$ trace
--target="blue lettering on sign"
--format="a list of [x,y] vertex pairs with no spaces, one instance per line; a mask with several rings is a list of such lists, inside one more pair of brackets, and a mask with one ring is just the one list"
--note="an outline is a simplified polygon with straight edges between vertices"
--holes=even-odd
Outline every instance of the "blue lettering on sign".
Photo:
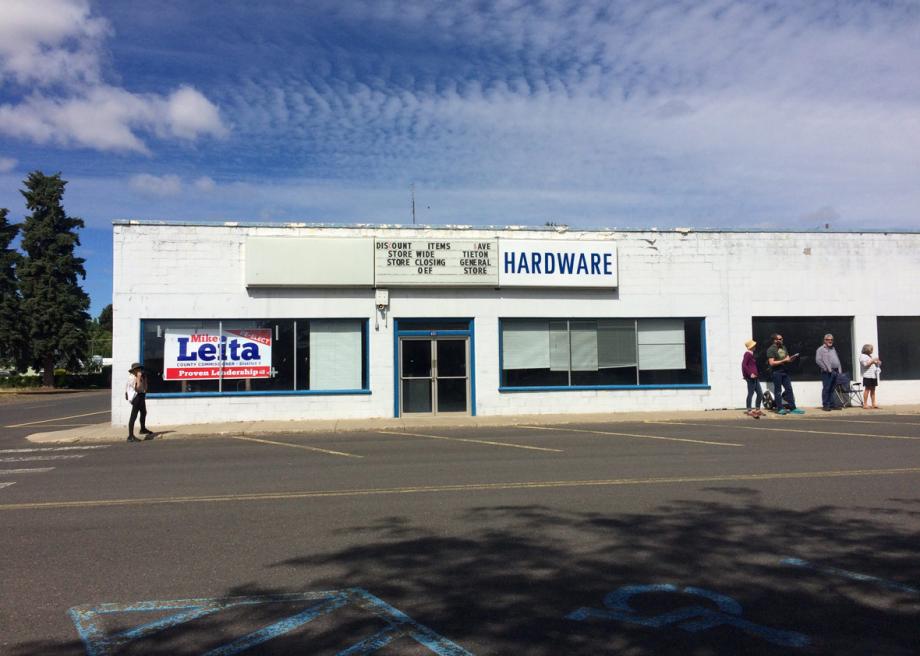
[[532,260],[532,272],[537,274],[541,273],[541,261],[542,257],[540,253],[536,252],[531,254]]
[[[688,587],[681,589],[669,584],[624,586],[608,594],[604,599],[605,609],[581,608],[569,614],[566,619],[582,621],[593,619],[622,621],[658,629],[675,625],[688,632],[696,632],[724,625],[732,626],[781,646],[788,647],[806,647],[810,642],[809,638],[801,633],[765,627],[741,618],[742,607],[735,599],[702,588]],[[631,597],[645,593],[675,593],[700,597],[716,604],[718,610],[697,605],[689,606],[661,614],[650,616],[639,615],[629,604]]]
[[[246,341],[241,347],[239,341],[235,338],[228,342],[226,336],[221,336],[219,352],[221,361],[248,361],[261,359],[258,343]],[[190,337],[177,337],[179,348],[177,361],[192,362],[197,361],[210,362],[216,360],[218,353],[218,346],[212,342],[207,342],[197,346],[189,346]]]
[[613,257],[611,253],[557,253],[549,251],[541,252],[520,252],[510,251],[504,253],[504,273],[509,274],[527,274],[550,275],[557,273],[567,275],[580,275],[609,276],[613,275]]
[[560,258],[559,267],[560,273],[567,274],[572,274],[574,264],[575,260],[574,254],[564,253],[558,256]]
[[519,273],[529,273],[529,269],[527,257],[527,253],[521,253],[520,256],[518,265]]
[[[268,615],[272,605],[301,604],[300,612],[239,636],[227,635],[225,644],[210,649],[209,656],[229,656],[241,653],[271,640],[288,634],[314,620],[331,614],[341,608],[347,608],[352,613],[342,621],[346,628],[354,622],[354,611],[362,613],[373,619],[382,620],[386,626],[367,637],[345,636],[352,644],[338,654],[352,656],[370,654],[398,640],[410,640],[439,656],[473,656],[469,652],[359,587],[350,589],[254,597],[237,597],[218,599],[189,599],[169,601],[149,601],[126,604],[106,604],[70,608],[69,613],[85,646],[88,656],[107,656],[121,651],[130,643],[148,638],[167,629],[176,630],[176,626],[230,609],[254,607]],[[131,629],[105,632],[102,621],[112,614],[166,612],[166,615]],[[313,653],[308,643],[298,653]],[[136,652],[143,653],[143,645],[135,644]],[[301,640],[309,641],[308,635]]]

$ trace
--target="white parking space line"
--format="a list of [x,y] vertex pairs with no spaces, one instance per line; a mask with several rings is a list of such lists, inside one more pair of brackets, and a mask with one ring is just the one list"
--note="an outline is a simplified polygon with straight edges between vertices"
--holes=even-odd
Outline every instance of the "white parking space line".
[[15,484],[15,482],[0,482],[0,489],[11,486]]
[[85,417],[103,414],[111,414],[111,410],[103,410],[105,411],[100,411],[69,416],[52,418],[44,420],[40,420],[13,425],[7,425],[3,428],[16,428],[35,425],[55,422],[65,420]]
[[[920,440],[920,437],[889,435],[856,433],[835,431],[826,431],[799,429],[788,427],[782,427],[745,426],[734,424],[727,426],[734,430],[772,431],[774,432],[795,433],[841,436],[848,437],[858,437],[899,440]],[[694,426],[712,428],[712,424],[672,421],[660,421],[646,420],[646,423],[652,424]],[[792,418],[791,422],[797,421]]]
[[398,431],[377,431],[378,433],[388,435],[395,435],[426,438],[449,441],[463,442],[486,445],[549,452],[555,452],[560,453],[564,450],[557,449],[515,444],[511,443],[464,438],[449,437],[429,434]]
[[528,429],[582,433],[611,436],[637,438],[692,443],[696,444],[733,447],[743,447],[743,444],[734,443],[699,440],[642,434],[636,434],[617,432],[603,431],[571,428],[518,425],[517,428]]
[[295,448],[332,455],[355,458],[363,458],[363,456],[354,454],[304,445],[261,439],[239,436],[224,436],[232,439],[279,446]]
[[7,475],[13,475],[35,473],[45,473],[56,468],[53,467],[46,467],[44,468],[36,468],[14,469],[0,469],[0,476]]
[[52,460],[75,459],[83,458],[84,454],[63,454],[61,455],[41,455],[19,456],[0,458],[0,462],[16,462],[33,461]]
[[914,422],[890,421],[862,419],[852,419],[838,418],[823,416],[815,416],[817,417],[807,419],[810,421],[831,421],[837,423],[870,424],[879,424],[897,426],[920,426],[920,423]]
[[57,447],[24,448],[14,449],[0,449],[0,454],[23,453],[49,452],[64,451],[87,450],[107,448],[112,445],[104,445],[69,446]]

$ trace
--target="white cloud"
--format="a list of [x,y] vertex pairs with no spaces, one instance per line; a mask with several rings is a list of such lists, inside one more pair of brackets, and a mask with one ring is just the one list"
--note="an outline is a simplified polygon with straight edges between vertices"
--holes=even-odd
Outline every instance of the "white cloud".
[[207,176],[202,176],[194,181],[193,184],[194,188],[200,191],[208,193],[217,189],[217,184],[213,179]]
[[209,135],[217,137],[224,137],[227,131],[221,120],[218,108],[197,90],[189,86],[182,86],[161,102],[164,106],[157,109],[157,113],[163,112],[165,125],[169,135],[184,139],[193,140],[202,135]]
[[3,19],[0,23],[0,84],[6,78],[22,85],[24,90],[17,100],[0,105],[0,133],[40,143],[85,147],[105,151],[150,152],[142,133],[153,134],[160,138],[192,141],[205,136],[222,137],[228,134],[217,107],[194,87],[183,85],[167,95],[134,93],[101,80],[100,62],[103,39],[111,32],[108,22],[92,15],[86,0],[4,0]]
[[130,187],[144,195],[160,197],[165,197],[176,196],[182,193],[183,189],[183,184],[180,178],[175,175],[167,175],[159,176],[148,174],[141,174],[133,176],[129,180]]
[[530,3],[499,0],[493,3],[423,0],[358,0],[323,5],[351,28],[373,27],[381,44],[391,34],[427,53],[423,67],[401,47],[376,49],[372,58],[333,46],[311,58],[311,69],[329,74],[252,78],[227,97],[237,123],[263,139],[270,133],[298,147],[318,177],[327,171],[357,187],[415,182],[444,189],[557,190],[594,223],[602,208],[619,224],[655,220],[738,226],[773,218],[791,224],[808,221],[815,208],[832,207],[851,226],[883,215],[893,223],[916,226],[920,192],[920,75],[920,14],[911,3],[840,2],[820,0],[794,7],[764,0],[640,3],[582,0]]
[[0,157],[0,173],[9,173],[17,166],[18,162],[16,159],[12,158],[4,157]]
[[207,135],[219,137],[227,133],[220,119],[218,109],[200,93],[191,87],[182,87],[166,97],[147,94],[136,94],[114,87],[101,85],[90,89],[84,95],[62,98],[48,97],[38,94],[32,95],[17,105],[0,104],[0,132],[41,143],[53,143],[66,146],[75,145],[106,151],[129,151],[148,153],[148,147],[136,132],[141,130],[155,133],[161,137],[191,140]]
[[109,31],[109,24],[104,19],[92,16],[88,1],[83,0],[3,0],[3,19],[0,23],[0,80],[7,76],[21,84],[48,85],[58,83],[70,84],[99,83],[99,52],[102,39]]

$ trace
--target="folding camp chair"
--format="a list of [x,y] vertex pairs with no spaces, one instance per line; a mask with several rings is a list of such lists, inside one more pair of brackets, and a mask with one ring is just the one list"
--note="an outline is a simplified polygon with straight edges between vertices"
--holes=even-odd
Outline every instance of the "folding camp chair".
[[853,382],[849,376],[844,373],[838,374],[834,391],[834,398],[837,404],[841,407],[852,407],[855,405],[863,406],[863,388],[861,382]]

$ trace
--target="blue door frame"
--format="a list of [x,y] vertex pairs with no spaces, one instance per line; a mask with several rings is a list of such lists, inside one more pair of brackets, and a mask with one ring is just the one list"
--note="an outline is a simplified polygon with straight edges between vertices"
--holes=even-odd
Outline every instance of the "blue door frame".
[[[453,336],[467,337],[469,341],[470,416],[476,416],[475,335],[474,320],[466,318],[406,318],[402,319],[394,319],[393,369],[394,383],[394,417],[400,417],[400,377],[399,344],[400,337],[430,337]],[[437,323],[456,324],[463,321],[467,327],[466,329],[437,329]],[[436,329],[421,329],[422,324],[427,325]]]

